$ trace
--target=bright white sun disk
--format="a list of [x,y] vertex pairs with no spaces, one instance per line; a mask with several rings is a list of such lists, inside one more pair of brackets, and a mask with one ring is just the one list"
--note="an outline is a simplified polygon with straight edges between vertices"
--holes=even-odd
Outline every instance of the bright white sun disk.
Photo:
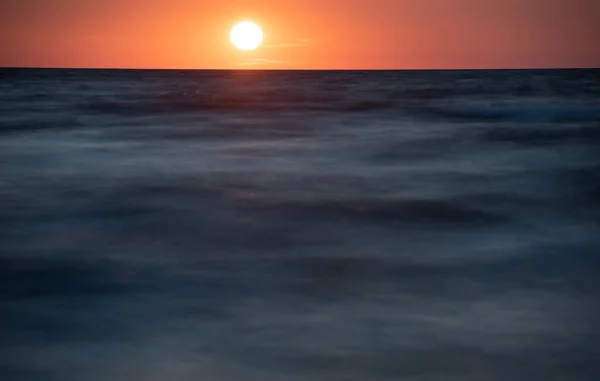
[[232,30],[230,35],[231,41],[236,48],[243,50],[253,50],[257,48],[262,43],[263,39],[263,33],[259,26],[252,22],[246,21],[238,24],[234,26]]

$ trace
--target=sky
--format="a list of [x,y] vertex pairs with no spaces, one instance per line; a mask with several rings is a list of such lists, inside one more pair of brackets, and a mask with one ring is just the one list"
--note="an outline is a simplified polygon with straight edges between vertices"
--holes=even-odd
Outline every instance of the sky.
[[[0,0],[0,66],[13,67],[169,68],[202,69],[438,69],[600,67],[600,0],[196,0]],[[265,41],[259,49],[249,52],[236,50],[229,42],[229,32],[235,22],[251,19],[264,29]]]

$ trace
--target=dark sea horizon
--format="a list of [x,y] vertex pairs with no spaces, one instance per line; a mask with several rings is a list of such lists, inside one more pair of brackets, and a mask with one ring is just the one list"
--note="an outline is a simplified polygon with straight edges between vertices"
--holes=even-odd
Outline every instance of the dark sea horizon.
[[349,380],[414,381],[503,380],[586,381],[599,379],[600,217],[600,69],[422,70],[281,70],[66,69],[0,68],[0,380],[34,381]]

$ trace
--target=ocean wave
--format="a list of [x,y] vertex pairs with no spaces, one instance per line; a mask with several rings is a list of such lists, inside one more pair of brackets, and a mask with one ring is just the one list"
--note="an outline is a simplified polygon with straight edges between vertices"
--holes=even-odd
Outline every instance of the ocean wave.
[[0,135],[5,134],[17,134],[29,132],[51,130],[68,129],[83,126],[75,117],[57,117],[55,116],[50,118],[25,118],[18,120],[0,121]]
[[515,126],[495,126],[492,128],[479,130],[478,134],[483,141],[498,142],[507,142],[531,144],[561,144],[581,142],[582,143],[591,143],[600,142],[600,125],[592,124],[575,126],[569,125],[568,128],[554,128],[546,126],[542,127],[538,127],[525,125]]
[[113,264],[96,259],[88,261],[72,258],[68,259],[46,258],[11,258],[1,257],[0,262],[0,299],[16,300],[30,298],[42,298],[56,296],[83,296],[124,293],[131,286],[119,279],[119,273],[125,273],[124,267]]
[[344,98],[324,94],[301,94],[290,92],[235,94],[217,96],[200,92],[188,92],[168,94],[155,97],[134,97],[127,99],[95,99],[83,104],[84,109],[89,112],[128,116],[158,115],[162,114],[210,112],[214,113],[243,112],[341,112],[368,113],[380,111],[393,111],[415,116],[430,118],[443,118],[455,121],[504,121],[527,122],[600,122],[600,106],[592,104],[566,106],[540,105],[524,97],[521,106],[499,105],[482,106],[476,105],[465,105],[461,102],[448,100],[440,101],[432,96],[416,97],[407,96],[391,98],[382,93],[373,98],[362,98],[359,94]]
[[510,218],[498,214],[471,207],[464,206],[451,201],[434,200],[404,199],[402,200],[344,200],[300,201],[290,201],[256,200],[251,203],[246,203],[242,208],[249,210],[257,210],[277,212],[286,215],[289,219],[293,216],[300,217],[319,218],[344,223],[377,222],[383,223],[389,226],[398,225],[408,226],[413,225],[442,225],[449,228],[469,226],[473,227],[495,225],[509,222]]
[[348,112],[365,112],[399,108],[403,108],[402,104],[396,102],[376,100],[370,101],[359,101],[347,103],[332,99],[285,100],[277,97],[266,99],[260,99],[227,97],[218,99],[203,97],[196,97],[190,100],[186,97],[178,98],[171,97],[166,99],[152,100],[132,100],[114,101],[99,100],[88,103],[84,106],[87,111],[119,115],[138,115],[201,112],[235,112],[239,111],[262,112],[309,111]]
[[438,107],[422,108],[421,111],[432,116],[437,116],[451,119],[479,121],[504,121],[527,122],[595,122],[600,121],[600,107],[573,108],[555,107],[535,107],[537,106],[516,108],[512,107]]

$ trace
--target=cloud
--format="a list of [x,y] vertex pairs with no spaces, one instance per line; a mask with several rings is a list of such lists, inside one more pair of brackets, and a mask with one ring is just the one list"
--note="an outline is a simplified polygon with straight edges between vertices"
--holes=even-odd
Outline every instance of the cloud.
[[243,62],[238,65],[242,66],[246,66],[265,65],[278,65],[283,63],[283,61],[263,58],[256,58]]
[[293,42],[289,42],[274,44],[266,45],[266,48],[296,48],[303,47],[307,46],[310,41],[309,39],[303,38],[301,39],[297,39],[297,40]]

